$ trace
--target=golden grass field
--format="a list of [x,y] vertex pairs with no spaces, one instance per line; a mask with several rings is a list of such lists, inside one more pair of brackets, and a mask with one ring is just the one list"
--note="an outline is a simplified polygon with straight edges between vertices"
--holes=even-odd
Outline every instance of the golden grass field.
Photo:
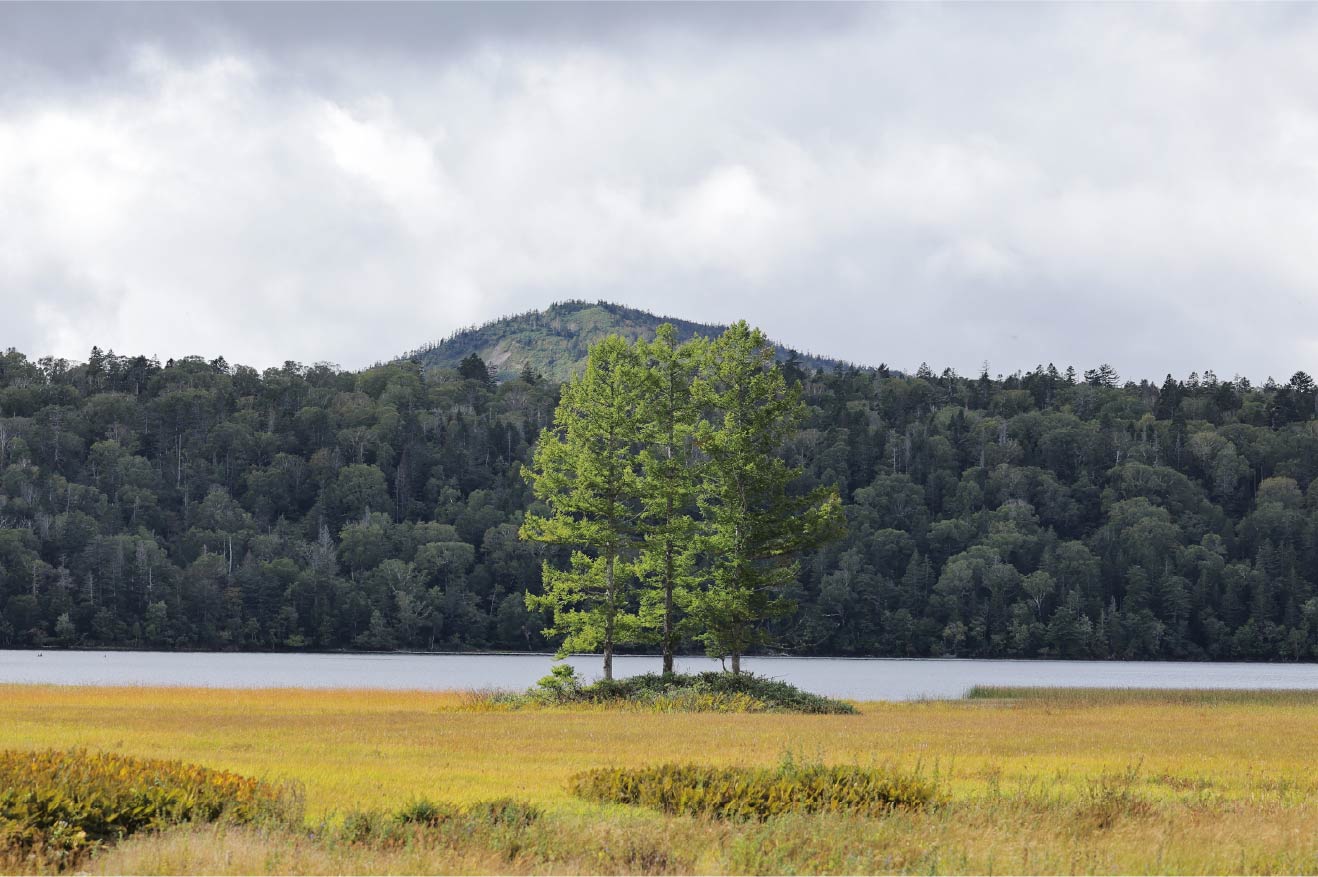
[[[267,779],[294,779],[305,785],[310,832],[295,835],[219,827],[185,828],[129,840],[90,862],[91,871],[148,873],[673,872],[707,872],[1308,873],[1318,872],[1318,693],[1244,694],[1117,692],[1007,692],[981,700],[861,704],[859,716],[659,713],[556,709],[494,712],[461,693],[0,686],[0,748],[82,747],[187,761]],[[787,753],[828,762],[894,764],[936,773],[952,802],[936,810],[869,820],[831,816],[791,817],[753,825],[722,824],[581,802],[564,788],[572,773],[595,766],[668,762],[771,764]],[[385,846],[334,842],[314,828],[352,810],[395,810],[415,797],[470,803],[505,795],[540,804],[547,817],[525,832]]]

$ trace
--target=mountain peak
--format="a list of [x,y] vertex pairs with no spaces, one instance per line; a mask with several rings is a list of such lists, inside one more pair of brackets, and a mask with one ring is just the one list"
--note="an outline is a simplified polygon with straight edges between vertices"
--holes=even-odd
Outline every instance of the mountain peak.
[[[709,324],[658,315],[639,309],[604,301],[569,300],[555,303],[543,310],[527,312],[497,319],[478,326],[461,329],[442,341],[422,347],[406,355],[428,368],[455,368],[465,358],[474,353],[496,371],[500,380],[515,377],[527,366],[555,381],[565,381],[583,365],[591,345],[610,335],[619,335],[630,340],[639,338],[652,339],[658,327],[666,322],[673,325],[681,342],[695,336],[716,337],[726,329],[725,325]],[[780,360],[795,354],[803,369],[830,369],[846,363],[802,353],[776,344]]]

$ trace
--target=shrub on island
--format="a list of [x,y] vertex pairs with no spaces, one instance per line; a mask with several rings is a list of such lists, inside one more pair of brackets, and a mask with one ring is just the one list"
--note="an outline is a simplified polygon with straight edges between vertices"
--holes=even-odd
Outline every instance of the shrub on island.
[[804,691],[788,683],[747,673],[737,674],[714,672],[663,675],[655,673],[585,684],[578,679],[570,665],[559,664],[533,688],[523,694],[497,694],[488,696],[492,702],[510,708],[545,706],[591,706],[603,708],[633,709],[649,712],[793,713],[820,714],[856,714],[856,708],[847,702]]

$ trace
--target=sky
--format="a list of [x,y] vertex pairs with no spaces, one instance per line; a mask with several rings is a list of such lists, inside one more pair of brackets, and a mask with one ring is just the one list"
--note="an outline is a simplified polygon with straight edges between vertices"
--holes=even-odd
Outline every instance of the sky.
[[293,360],[362,368],[473,324],[567,299],[604,299],[708,323],[746,319],[791,347],[866,364],[1006,373],[1048,362],[1085,369],[1106,361],[1131,380],[1206,371],[1262,379],[1318,369],[1318,5],[1305,4],[752,5],[0,4],[0,347],[83,360],[93,344],[124,354],[217,356],[262,368]]

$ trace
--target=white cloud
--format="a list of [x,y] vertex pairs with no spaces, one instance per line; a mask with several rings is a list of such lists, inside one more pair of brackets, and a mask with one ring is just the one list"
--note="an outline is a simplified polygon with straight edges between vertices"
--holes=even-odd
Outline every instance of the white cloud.
[[1009,370],[1048,361],[1085,367],[1108,360],[1130,377],[1197,370],[1284,376],[1311,363],[1318,341],[1318,265],[1310,255],[1318,235],[1318,31],[1312,11],[1259,7],[915,7],[875,7],[840,26],[766,27],[761,34],[674,16],[596,33],[489,33],[433,51],[380,52],[381,31],[357,47],[351,35],[277,52],[248,32],[197,43],[144,32],[77,88],[32,74],[0,103],[0,344],[80,358],[93,343],[125,352],[218,355],[264,367],[288,358],[363,366],[469,323],[571,297],[605,298],[702,320],[750,319],[790,344],[859,361]]

